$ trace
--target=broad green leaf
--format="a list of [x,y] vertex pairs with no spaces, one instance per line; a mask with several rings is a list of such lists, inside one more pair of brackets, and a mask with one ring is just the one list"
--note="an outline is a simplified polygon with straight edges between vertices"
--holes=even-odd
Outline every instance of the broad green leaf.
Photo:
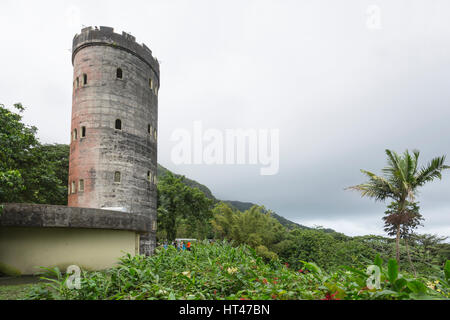
[[404,278],[400,278],[396,280],[394,284],[395,289],[398,291],[402,290],[407,284],[407,282]]
[[380,269],[381,271],[382,269],[382,267],[383,261],[380,256],[380,254],[377,254],[376,258],[374,260],[374,265],[377,265]]
[[409,295],[410,299],[417,300],[434,300],[437,298],[421,293],[412,293]]
[[447,260],[445,264],[444,271],[446,281],[449,282],[450,280],[450,260]]
[[168,297],[168,300],[176,300],[176,298],[173,292],[171,292]]
[[397,278],[398,276],[398,265],[396,260],[394,259],[390,259],[388,262],[388,273],[389,281],[393,284]]
[[374,297],[391,296],[395,297],[399,294],[397,292],[390,290],[385,289],[385,290],[375,292]]
[[417,280],[412,280],[407,283],[408,288],[414,293],[418,293],[423,294],[427,292],[427,287],[421,282]]
[[368,276],[364,272],[355,268],[348,266],[340,266],[343,268],[347,270],[357,274],[358,275],[363,276],[361,277],[365,278]]
[[300,260],[304,265],[304,267],[314,273],[322,274],[321,270],[315,263],[311,262],[307,262]]

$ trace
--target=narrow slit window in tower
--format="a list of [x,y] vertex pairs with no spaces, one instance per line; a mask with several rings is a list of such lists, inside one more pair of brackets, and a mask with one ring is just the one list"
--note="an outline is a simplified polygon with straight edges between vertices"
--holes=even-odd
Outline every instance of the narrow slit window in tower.
[[83,74],[83,85],[87,85],[87,74]]
[[120,183],[121,181],[121,173],[118,171],[117,170],[114,174],[114,182],[116,183]]
[[83,126],[81,128],[81,138],[85,138],[86,136],[86,128],[87,127]]
[[79,85],[79,77],[77,77],[76,80],[76,86],[78,89]]
[[116,72],[116,76],[118,79],[122,79],[123,75],[122,69],[121,68],[117,68]]
[[84,190],[84,180],[82,179],[79,180],[79,185],[78,190],[79,192],[83,192]]
[[150,89],[153,89],[153,82],[151,78],[149,80],[149,85]]
[[75,190],[76,192],[75,187],[75,181],[72,181],[71,192],[73,194],[75,194]]
[[115,124],[115,129],[120,130],[122,130],[122,123],[120,119],[116,119]]
[[77,140],[77,129],[74,129],[73,134],[73,141]]
[[147,178],[149,182],[152,182],[153,178],[152,180],[152,175],[151,171],[148,171],[147,174]]

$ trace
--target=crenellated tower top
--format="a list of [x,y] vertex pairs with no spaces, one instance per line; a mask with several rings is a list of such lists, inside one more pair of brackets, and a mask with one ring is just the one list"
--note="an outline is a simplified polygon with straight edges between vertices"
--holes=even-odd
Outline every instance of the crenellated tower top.
[[109,46],[126,51],[136,56],[149,65],[156,75],[159,83],[159,63],[157,59],[153,57],[152,52],[145,44],[141,44],[137,42],[135,37],[125,32],[120,33],[115,33],[113,28],[109,27],[102,26],[98,27],[87,27],[82,29],[80,34],[76,34],[73,39],[72,56],[72,64],[73,64],[75,56],[80,50],[88,46],[101,45]]

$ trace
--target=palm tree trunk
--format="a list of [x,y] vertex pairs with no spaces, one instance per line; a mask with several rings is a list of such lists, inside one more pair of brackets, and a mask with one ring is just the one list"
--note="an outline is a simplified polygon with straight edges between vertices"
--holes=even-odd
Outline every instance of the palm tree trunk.
[[416,270],[412,262],[409,250],[408,242],[406,238],[404,240],[405,242],[406,250],[409,262],[411,266],[415,277],[417,276],[416,274]]
[[[396,243],[396,256],[397,264],[400,265],[400,257],[399,250],[400,234],[401,226],[400,222],[397,226]],[[399,200],[399,205],[398,214],[403,214],[404,212],[406,201],[407,194],[404,194],[404,195],[400,201]]]
[[400,265],[399,249],[400,233],[400,226],[399,224],[397,228],[396,241],[396,256],[397,264]]

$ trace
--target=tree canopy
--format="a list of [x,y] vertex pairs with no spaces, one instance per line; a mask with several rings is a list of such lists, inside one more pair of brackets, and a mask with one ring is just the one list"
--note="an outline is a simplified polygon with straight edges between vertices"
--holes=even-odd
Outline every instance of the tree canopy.
[[22,122],[22,112],[26,109],[20,104],[15,104],[13,112],[0,103],[0,202],[17,202],[51,204],[67,204],[67,186],[68,166],[69,146],[58,144],[49,145],[41,144],[36,136],[37,131],[36,127],[27,125]]
[[199,189],[186,186],[183,182],[184,177],[176,177],[169,171],[163,178],[158,180],[158,225],[160,233],[163,231],[167,240],[172,241],[176,238],[179,226],[184,222],[192,234],[197,232],[197,236],[205,237],[207,232],[207,225],[212,214],[211,209],[213,201],[205,196]]

